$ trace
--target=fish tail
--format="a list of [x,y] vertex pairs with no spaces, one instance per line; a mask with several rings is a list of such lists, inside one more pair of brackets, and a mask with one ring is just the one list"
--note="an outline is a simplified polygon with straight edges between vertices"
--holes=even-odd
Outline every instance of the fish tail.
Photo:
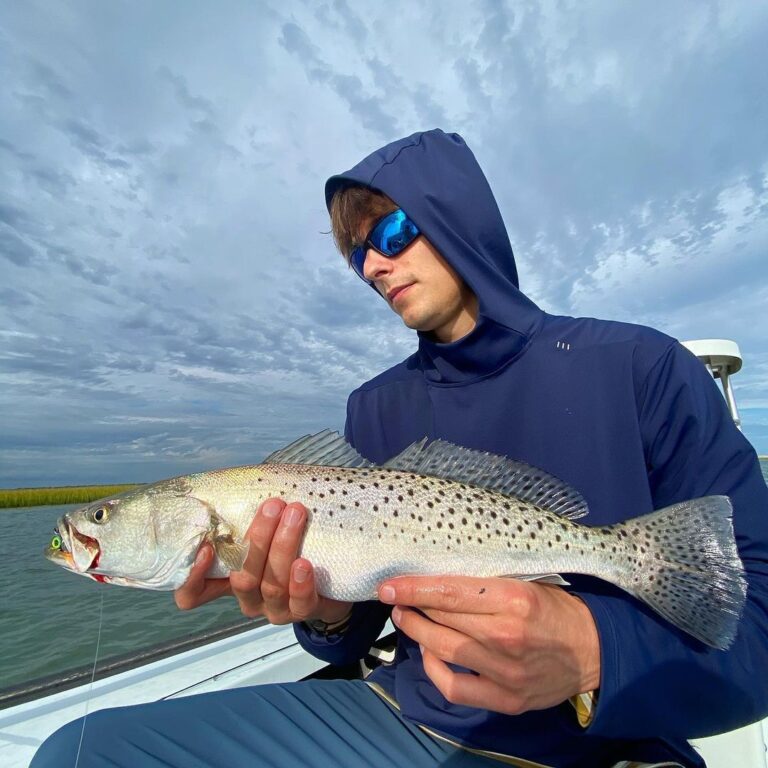
[[672,623],[706,644],[719,649],[727,649],[735,639],[739,619],[745,603],[747,587],[743,568],[734,537],[731,502],[727,496],[709,496],[676,504],[616,526],[617,531],[629,545],[629,560],[633,568],[627,590],[645,602]]

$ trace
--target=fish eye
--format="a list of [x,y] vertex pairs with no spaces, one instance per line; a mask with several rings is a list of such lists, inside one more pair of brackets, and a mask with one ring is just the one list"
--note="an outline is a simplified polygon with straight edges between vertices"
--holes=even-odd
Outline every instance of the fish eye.
[[50,546],[52,549],[57,550],[61,549],[62,544],[62,540],[59,535],[54,535],[51,541]]
[[106,522],[108,515],[108,511],[106,507],[99,507],[92,513],[92,517],[93,521],[97,523],[101,523]]

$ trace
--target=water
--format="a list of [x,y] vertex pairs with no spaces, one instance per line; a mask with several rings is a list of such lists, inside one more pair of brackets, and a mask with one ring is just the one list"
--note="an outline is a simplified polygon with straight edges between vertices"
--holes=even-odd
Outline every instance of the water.
[[[100,658],[139,650],[160,642],[183,637],[195,632],[231,623],[242,618],[234,598],[223,598],[189,612],[181,612],[176,608],[171,592],[158,593],[101,584],[67,572],[43,558],[42,550],[52,534],[56,519],[64,512],[78,505],[0,510],[0,683],[0,687],[26,682],[37,677],[93,663],[98,626],[100,596],[104,593],[104,611]],[[768,483],[768,461],[763,460],[761,466],[764,477]]]
[[234,598],[225,597],[189,612],[182,612],[177,609],[171,592],[152,592],[108,585],[66,572],[43,557],[43,549],[51,537],[57,518],[64,512],[79,505],[0,509],[0,688],[28,681],[38,677],[93,663],[98,626],[101,595],[105,596],[100,658],[129,652],[243,619]]

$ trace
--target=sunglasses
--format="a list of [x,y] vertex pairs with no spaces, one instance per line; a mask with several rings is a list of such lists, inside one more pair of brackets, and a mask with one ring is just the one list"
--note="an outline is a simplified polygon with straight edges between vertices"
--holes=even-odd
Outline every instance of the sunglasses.
[[358,276],[371,286],[372,281],[367,279],[364,274],[364,267],[367,249],[371,247],[385,257],[392,258],[398,255],[420,235],[420,231],[414,222],[399,208],[383,217],[376,222],[362,244],[353,249],[350,256],[350,264]]

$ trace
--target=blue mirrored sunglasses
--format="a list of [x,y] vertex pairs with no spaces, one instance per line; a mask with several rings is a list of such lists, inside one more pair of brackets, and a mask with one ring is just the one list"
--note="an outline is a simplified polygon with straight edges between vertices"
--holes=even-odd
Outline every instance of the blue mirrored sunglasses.
[[369,247],[386,257],[391,258],[398,255],[420,235],[420,231],[413,221],[400,209],[396,209],[376,222],[362,245],[356,246],[350,256],[350,264],[358,276],[370,285],[372,282],[365,277],[364,272],[366,253]]

